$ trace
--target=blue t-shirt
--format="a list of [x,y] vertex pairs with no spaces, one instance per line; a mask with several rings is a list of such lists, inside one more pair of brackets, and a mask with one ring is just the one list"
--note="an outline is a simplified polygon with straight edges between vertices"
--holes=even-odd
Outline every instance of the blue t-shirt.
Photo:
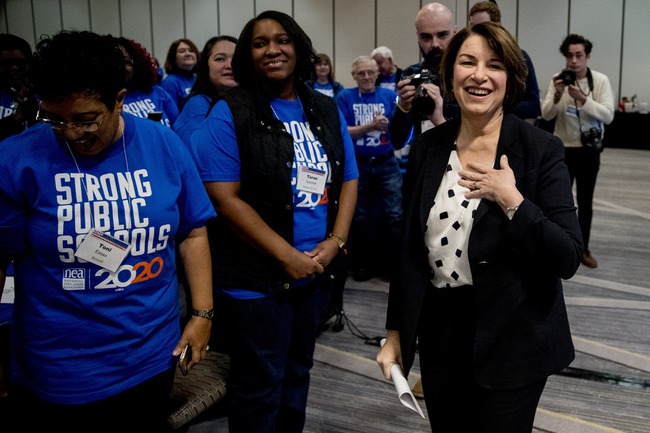
[[[323,199],[323,194],[301,191],[296,188],[298,181],[298,167],[303,166],[325,173],[326,179],[330,182],[330,165],[325,152],[317,137],[310,129],[299,100],[292,101],[276,99],[270,103],[277,118],[283,122],[287,130],[294,137],[294,158],[292,170],[292,187],[294,195],[294,247],[300,251],[309,251],[316,247],[326,236],[327,224],[327,201]],[[226,102],[220,100],[213,108],[205,124],[193,134],[190,141],[192,153],[203,182],[240,182],[241,164],[232,114]],[[344,120],[341,116],[341,133],[343,137],[345,157],[344,182],[358,178],[358,172],[352,143]],[[238,293],[239,297],[256,297],[264,295],[250,291],[247,296]],[[296,282],[297,286],[303,282]]]
[[328,96],[333,97],[335,96],[333,86],[331,82],[329,82],[326,84],[322,84],[314,80],[313,85],[314,90],[318,91]]
[[392,75],[386,76],[380,73],[379,82],[380,80],[379,87],[394,91],[398,90],[397,89],[397,81],[398,83],[400,77],[395,73],[390,74]]
[[206,115],[211,103],[211,98],[203,94],[199,94],[190,98],[183,107],[182,111],[173,126],[173,129],[181,139],[189,148],[190,144],[190,137],[199,126],[205,119]]
[[[120,393],[174,366],[176,360],[172,353],[180,338],[177,271],[175,256],[177,242],[216,215],[187,149],[174,132],[158,123],[124,115],[125,134],[99,156],[72,155],[65,143],[57,139],[50,127],[40,124],[1,142],[0,172],[5,175],[0,187],[0,252],[14,255],[15,302],[12,323],[13,353],[11,378],[50,402],[63,404],[79,404],[99,400]],[[131,250],[115,273],[75,257],[75,250],[92,227],[131,245]]]
[[[351,88],[343,90],[337,97],[336,102],[346,121],[349,126],[358,126],[367,124],[372,122],[377,113],[382,114],[390,119],[396,106],[396,100],[397,96],[396,92],[378,87],[373,92],[365,93],[360,92],[358,88]],[[366,157],[373,157],[385,155],[393,152],[390,136],[389,132],[372,131],[354,141],[356,155]]]
[[[6,272],[6,277],[7,277],[1,299],[3,302],[0,302],[0,326],[6,325],[10,322],[13,309],[13,301],[11,298],[14,292],[10,293],[9,292],[8,286],[12,285],[9,281],[13,282],[13,263],[10,263]],[[5,300],[8,302],[4,302]]]
[[169,94],[161,86],[154,85],[150,93],[146,93],[135,90],[126,93],[124,104],[124,111],[134,116],[146,119],[151,112],[158,112],[162,113],[162,117],[159,123],[171,128],[173,124],[176,120],[179,114],[178,108]]
[[11,116],[15,113],[17,108],[17,104],[15,100],[11,97],[3,90],[0,93],[0,119]]
[[168,74],[162,81],[160,85],[168,92],[172,99],[176,104],[178,109],[181,110],[189,95],[196,79],[196,75],[188,76],[177,74]]

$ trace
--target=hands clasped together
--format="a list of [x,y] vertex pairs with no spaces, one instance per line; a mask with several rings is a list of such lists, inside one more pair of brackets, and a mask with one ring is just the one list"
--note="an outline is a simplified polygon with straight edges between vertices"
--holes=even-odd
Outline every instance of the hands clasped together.
[[322,240],[312,251],[301,252],[293,248],[291,253],[282,261],[282,265],[285,272],[288,276],[295,280],[303,278],[314,278],[318,275],[323,274],[326,266],[339,254],[339,248],[337,244],[329,239]]

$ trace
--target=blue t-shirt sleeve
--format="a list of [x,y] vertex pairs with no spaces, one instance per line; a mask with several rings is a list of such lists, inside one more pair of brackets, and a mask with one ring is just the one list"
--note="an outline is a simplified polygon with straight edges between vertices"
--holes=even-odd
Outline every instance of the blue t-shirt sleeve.
[[165,90],[166,90],[172,99],[172,100],[178,107],[186,96],[183,84],[180,78],[173,74],[169,74],[161,83],[160,86]]
[[343,115],[339,109],[339,114],[341,126],[341,132],[343,139],[345,160],[344,175],[344,182],[356,179],[359,177],[358,167],[357,166],[354,145],[348,130],[347,124]]
[[[34,140],[35,130],[49,128],[44,125],[36,125],[23,134],[11,136],[0,143],[0,148],[2,152],[2,158],[0,158],[0,173],[3,173],[3,178],[0,184],[0,251],[4,254],[13,255],[25,252],[28,244],[28,224],[29,210],[25,201],[27,197],[33,197],[38,195],[37,189],[26,187],[27,182],[20,180],[23,176],[27,177],[30,170],[24,170],[22,162],[38,156],[33,156],[29,151],[27,155],[22,154],[29,146],[22,141]],[[41,139],[38,142],[44,146],[52,146],[57,144]]]
[[173,76],[169,75],[166,77],[161,81],[160,85],[172,98],[173,99],[178,97],[177,92],[178,94],[177,89],[176,82]]
[[204,226],[207,220],[217,215],[207,194],[192,158],[186,147],[180,140],[175,133],[170,132],[168,136],[168,143],[173,152],[175,163],[178,165],[181,179],[181,190],[178,197],[177,203],[179,210],[180,218],[180,222],[177,236],[182,238],[188,235],[193,229]]
[[351,111],[349,102],[347,96],[348,92],[345,90],[343,90],[336,99],[336,102],[339,109],[343,116],[346,121],[347,125],[354,126],[354,116]]
[[173,126],[179,115],[179,111],[177,105],[167,91],[162,88],[160,89],[162,96],[161,95],[162,106],[163,110],[170,122],[170,126]]
[[190,138],[190,147],[201,178],[205,182],[236,182],[240,180],[241,166],[233,116],[226,102],[221,99],[213,108],[208,118],[204,120],[199,127]]
[[190,148],[190,137],[203,121],[210,104],[210,100],[204,95],[196,95],[189,99],[183,108],[177,120],[174,124],[173,129],[179,136],[186,145]]

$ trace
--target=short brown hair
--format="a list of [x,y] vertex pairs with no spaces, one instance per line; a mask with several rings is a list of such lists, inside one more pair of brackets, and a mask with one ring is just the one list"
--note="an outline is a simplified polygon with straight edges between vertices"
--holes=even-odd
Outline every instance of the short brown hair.
[[190,49],[196,54],[197,58],[197,66],[199,59],[200,53],[196,45],[190,40],[186,38],[181,38],[176,40],[170,45],[164,65],[165,72],[168,74],[173,73],[177,73],[180,69],[176,62],[176,52],[180,43],[185,43],[190,46]]
[[316,78],[315,69],[316,64],[320,63],[324,63],[328,65],[330,69],[330,71],[328,75],[328,79],[331,83],[335,81],[335,74],[333,65],[331,59],[327,54],[323,53],[318,53],[316,59],[314,63],[314,73],[312,77],[312,78],[315,82]]
[[463,43],[472,35],[478,35],[485,39],[489,48],[503,61],[507,74],[506,95],[503,102],[503,109],[507,112],[511,110],[518,101],[522,98],[525,91],[528,71],[521,49],[512,35],[503,27],[499,24],[491,22],[485,22],[467,27],[457,33],[451,40],[443,54],[440,67],[440,79],[443,89],[443,93],[448,99],[453,97],[453,72],[457,56]]
[[496,2],[486,1],[482,1],[477,3],[472,6],[469,12],[468,17],[470,17],[476,13],[487,12],[492,22],[501,23],[501,17],[500,10]]

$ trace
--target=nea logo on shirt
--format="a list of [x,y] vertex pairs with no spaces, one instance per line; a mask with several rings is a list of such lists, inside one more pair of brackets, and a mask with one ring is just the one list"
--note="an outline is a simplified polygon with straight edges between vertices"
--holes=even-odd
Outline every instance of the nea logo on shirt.
[[85,290],[86,269],[82,268],[68,268],[63,270],[62,288],[65,290]]

